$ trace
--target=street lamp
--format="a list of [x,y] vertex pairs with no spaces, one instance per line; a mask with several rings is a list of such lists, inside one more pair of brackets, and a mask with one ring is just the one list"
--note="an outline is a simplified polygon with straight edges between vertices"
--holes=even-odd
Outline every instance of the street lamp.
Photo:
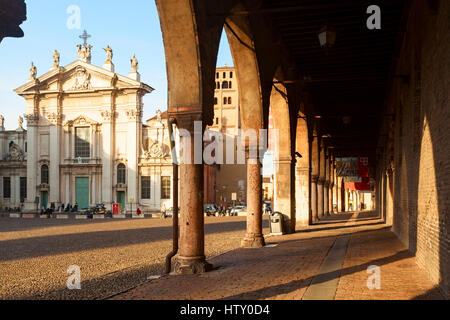
[[326,49],[327,50],[332,47],[334,46],[336,38],[336,33],[334,27],[327,25],[326,25],[320,29],[318,33],[318,36],[321,47]]

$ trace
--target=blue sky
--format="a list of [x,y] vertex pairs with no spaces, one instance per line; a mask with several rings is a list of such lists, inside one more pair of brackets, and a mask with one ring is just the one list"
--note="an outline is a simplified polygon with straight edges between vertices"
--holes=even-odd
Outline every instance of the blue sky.
[[[25,100],[12,91],[28,81],[31,60],[36,65],[39,76],[47,72],[53,63],[52,54],[55,49],[61,53],[61,65],[65,66],[77,59],[76,45],[83,42],[79,37],[85,28],[92,37],[87,41],[93,45],[92,64],[101,66],[105,60],[104,48],[108,45],[114,50],[113,62],[117,73],[127,76],[130,69],[130,59],[134,53],[139,61],[139,69],[142,81],[153,87],[155,91],[144,98],[144,119],[153,116],[157,109],[165,110],[167,106],[167,83],[163,41],[156,6],[154,0],[129,0],[125,2],[105,0],[27,0],[27,20],[21,26],[25,34],[25,38],[5,38],[0,45],[0,112],[5,118],[6,129],[17,129],[17,116],[25,114]],[[225,34],[223,34],[217,62],[218,66],[233,64]],[[72,5],[78,6],[80,10],[81,25],[80,29],[68,29],[67,22],[72,15],[66,11]]]

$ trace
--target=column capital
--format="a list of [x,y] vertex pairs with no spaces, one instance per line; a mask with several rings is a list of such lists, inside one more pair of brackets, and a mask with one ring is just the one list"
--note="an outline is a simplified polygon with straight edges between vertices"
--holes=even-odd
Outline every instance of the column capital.
[[142,117],[142,111],[138,110],[130,110],[126,112],[127,116],[129,121],[137,121],[141,119]]
[[311,180],[313,183],[317,183],[319,178],[319,176],[317,175],[313,175],[311,176]]
[[100,113],[103,119],[103,122],[107,122],[105,123],[111,122],[117,117],[117,113],[113,111],[104,111]]
[[39,115],[37,114],[27,114],[26,113],[25,118],[27,121],[27,126],[37,126],[39,122]]
[[59,113],[52,113],[47,115],[47,119],[55,126],[61,126],[62,124],[62,120],[63,118],[61,114]]
[[325,178],[323,177],[319,177],[317,183],[317,184],[322,185],[324,184],[325,180]]
[[183,113],[179,113],[169,114],[170,117],[172,117],[176,118],[178,128],[184,129],[187,130],[192,133],[195,129],[194,124],[197,121],[202,121],[202,112],[185,112]]

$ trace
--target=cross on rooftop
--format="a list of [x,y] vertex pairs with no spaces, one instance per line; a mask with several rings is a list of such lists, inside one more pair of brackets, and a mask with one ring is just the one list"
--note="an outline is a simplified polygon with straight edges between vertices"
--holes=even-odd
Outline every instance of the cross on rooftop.
[[84,40],[84,46],[87,46],[87,39],[91,37],[92,36],[88,34],[86,30],[84,30],[83,34],[78,37]]

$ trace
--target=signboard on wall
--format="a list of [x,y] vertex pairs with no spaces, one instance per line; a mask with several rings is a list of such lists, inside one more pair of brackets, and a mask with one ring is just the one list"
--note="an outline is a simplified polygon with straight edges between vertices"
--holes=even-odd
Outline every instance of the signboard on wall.
[[359,176],[359,165],[358,158],[336,158],[336,166],[337,176],[344,177],[352,177]]

